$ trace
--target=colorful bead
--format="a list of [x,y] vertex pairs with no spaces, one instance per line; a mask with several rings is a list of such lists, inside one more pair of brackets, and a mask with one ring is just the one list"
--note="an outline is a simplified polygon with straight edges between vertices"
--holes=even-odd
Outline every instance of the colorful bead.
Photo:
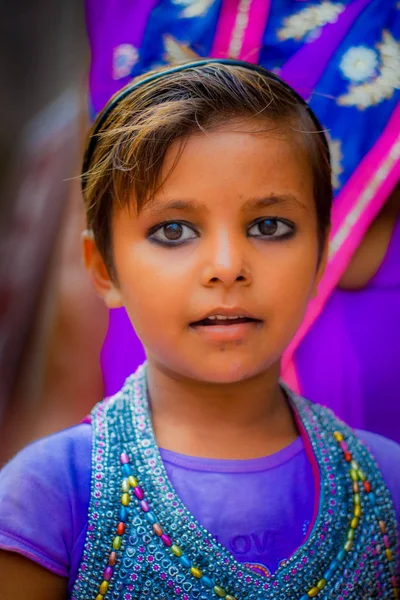
[[120,508],[119,515],[120,521],[126,521],[128,518],[128,512],[127,510],[124,506]]
[[191,567],[190,572],[192,576],[198,579],[200,579],[201,578],[203,574],[201,570],[196,567]]
[[108,582],[111,578],[113,574],[113,570],[109,565],[104,571],[104,572],[103,576],[105,581]]
[[317,582],[317,588],[320,590],[324,589],[327,583],[326,579],[324,578]]
[[171,548],[172,553],[177,557],[183,556],[182,555],[182,551],[179,546],[175,545],[172,545]]
[[356,470],[352,469],[351,468],[350,474],[350,478],[351,476],[352,481],[356,482],[358,479],[358,472]]
[[188,557],[184,555],[183,554],[180,558],[180,561],[182,565],[186,568],[190,568],[191,567],[191,563]]
[[125,532],[125,523],[121,522],[120,522],[117,527],[117,534],[120,536],[124,534]]
[[151,512],[147,512],[146,514],[145,512],[145,516],[148,522],[152,523],[150,524],[154,524],[156,523],[156,519],[155,515]]
[[128,506],[130,502],[130,497],[128,493],[124,493],[121,498],[121,502],[124,507]]
[[113,541],[112,545],[114,550],[120,550],[122,542],[122,540],[120,536],[116,536]]
[[97,595],[95,600],[104,600],[104,596],[100,594],[98,595]]
[[344,546],[344,550],[349,553],[352,548],[353,544],[352,540],[348,540],[345,544]]
[[129,492],[130,487],[128,479],[123,479],[121,487],[123,492],[125,493]]
[[130,478],[128,477],[132,475],[132,470],[130,465],[128,464],[124,464],[122,468],[122,472],[125,478]]
[[157,523],[154,523],[153,526],[153,530],[156,535],[160,537],[163,535],[163,530],[161,526]]
[[352,458],[352,457],[351,453],[347,452],[346,452],[344,456],[346,462],[351,462]]
[[120,456],[120,460],[122,465],[129,464],[130,461],[128,456],[124,451]]
[[172,542],[171,538],[167,535],[166,534],[162,534],[161,537],[161,539],[165,546],[170,547],[172,546]]
[[360,467],[358,470],[358,475],[360,480],[363,482],[366,480],[366,476],[364,472]]
[[390,549],[386,549],[385,551],[386,557],[389,562],[391,562],[393,559],[392,551]]
[[209,588],[213,588],[215,586],[215,582],[211,579],[208,577],[203,575],[202,579],[202,583],[207,587]]
[[132,475],[131,474],[128,478],[128,480],[130,487],[134,488],[138,486],[138,482],[137,478]]
[[382,534],[385,534],[387,530],[386,531],[386,526],[384,521],[380,520],[379,523],[380,530]]
[[134,488],[134,493],[136,497],[140,500],[143,500],[144,496],[144,493],[141,487],[138,486]]
[[314,587],[309,590],[307,595],[308,595],[309,598],[313,598],[317,596],[319,592],[320,591],[318,587]]
[[150,507],[146,500],[142,500],[140,504],[141,508],[143,512],[149,512],[150,508]]
[[371,491],[371,484],[367,480],[363,482],[364,488],[366,493],[370,493]]
[[358,481],[354,481],[353,484],[353,493],[359,493],[360,491],[360,487]]
[[117,561],[117,557],[116,552],[115,553],[114,551],[110,553],[108,562],[109,566],[114,567]]
[[358,526],[359,522],[359,518],[357,517],[355,517],[351,520],[350,527],[355,530]]
[[334,437],[336,441],[340,443],[341,442],[344,440],[343,436],[339,431],[335,431],[333,434]]
[[234,597],[229,594],[225,596],[225,600],[236,600],[238,599]]
[[360,494],[354,494],[353,497],[353,503],[356,505],[360,505],[361,501]]
[[107,581],[103,581],[99,588],[100,594],[105,595],[107,593],[109,586],[109,582]]
[[361,506],[360,504],[359,504],[354,507],[354,516],[360,519],[362,511]]
[[224,589],[222,587],[218,586],[214,586],[213,590],[216,595],[222,598],[224,598],[226,597],[226,593]]

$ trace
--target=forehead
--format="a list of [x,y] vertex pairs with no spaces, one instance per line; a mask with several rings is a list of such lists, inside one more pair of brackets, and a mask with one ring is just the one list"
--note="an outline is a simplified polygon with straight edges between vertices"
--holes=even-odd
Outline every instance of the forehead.
[[310,207],[314,207],[313,190],[313,177],[311,161],[299,134],[288,128],[278,128],[256,129],[244,124],[231,124],[174,141],[167,151],[160,175],[161,185],[154,196],[143,208],[143,212],[153,212],[174,201],[179,209],[179,201],[190,201],[194,204],[200,200],[211,208],[221,205],[232,208],[236,205],[241,206],[252,198],[278,196],[282,198],[294,198]]

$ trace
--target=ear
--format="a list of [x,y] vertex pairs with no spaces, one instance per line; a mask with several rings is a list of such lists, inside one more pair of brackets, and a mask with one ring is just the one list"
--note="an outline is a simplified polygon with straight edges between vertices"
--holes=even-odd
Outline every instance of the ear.
[[330,237],[331,227],[329,226],[326,231],[324,246],[322,250],[319,262],[316,276],[314,286],[312,297],[316,297],[318,293],[318,286],[325,272],[329,256],[330,241]]
[[123,306],[122,296],[119,288],[115,282],[111,279],[103,259],[95,243],[93,233],[86,229],[82,234],[83,253],[84,263],[86,268],[91,276],[92,283],[97,293],[104,301],[107,307],[112,308],[119,308]]

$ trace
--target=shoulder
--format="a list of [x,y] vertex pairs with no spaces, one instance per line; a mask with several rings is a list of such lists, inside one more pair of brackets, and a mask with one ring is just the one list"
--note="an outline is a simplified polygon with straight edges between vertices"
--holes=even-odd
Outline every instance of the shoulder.
[[34,442],[17,454],[0,472],[0,548],[19,552],[58,574],[66,576],[68,572],[68,561],[75,542],[87,525],[87,511],[90,499],[91,461],[91,425],[81,424]]
[[400,445],[397,443],[383,436],[369,432],[358,430],[356,433],[368,448],[375,459],[380,469],[384,479],[391,493],[396,506],[397,513],[400,514]]

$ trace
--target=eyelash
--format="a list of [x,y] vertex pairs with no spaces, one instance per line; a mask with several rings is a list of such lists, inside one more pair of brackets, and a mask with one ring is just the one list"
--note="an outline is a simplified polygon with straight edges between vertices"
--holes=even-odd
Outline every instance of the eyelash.
[[[175,221],[167,221],[160,223],[149,230],[146,237],[153,243],[167,247],[172,247],[181,246],[185,244],[199,236],[199,232],[190,224],[184,221],[177,220]],[[296,231],[294,223],[286,219],[273,217],[264,217],[254,221],[249,227],[248,232],[254,227],[264,222],[269,221],[277,226],[278,229],[281,224],[285,226],[290,230],[285,233],[277,236],[264,234],[255,235],[253,234],[248,235],[252,238],[277,241],[282,241],[288,239],[294,235]],[[186,227],[192,231],[195,235],[184,240],[161,240],[154,237],[157,232],[161,231],[166,227],[171,225],[178,225],[182,227]]]

